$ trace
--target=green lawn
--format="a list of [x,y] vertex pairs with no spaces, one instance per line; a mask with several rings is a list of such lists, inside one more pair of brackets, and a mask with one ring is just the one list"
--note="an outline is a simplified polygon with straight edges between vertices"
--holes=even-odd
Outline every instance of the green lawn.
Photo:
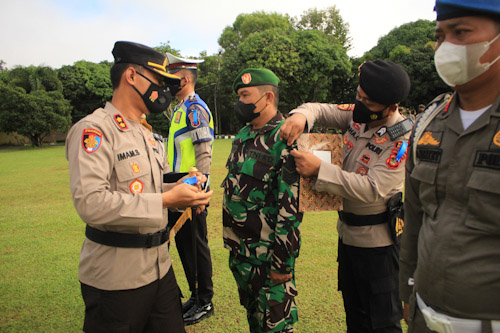
[[[38,149],[0,150],[0,255],[0,332],[80,332],[83,322],[84,308],[77,276],[79,253],[84,237],[84,226],[73,207],[69,186],[68,167],[63,146]],[[296,269],[298,295],[299,322],[296,326],[296,332],[345,332],[345,319],[341,296],[337,289],[337,251],[336,212],[306,213],[302,226],[302,246]],[[226,173],[224,166],[231,147],[231,140],[215,140],[211,182],[214,193],[209,210],[208,222],[210,247],[212,251],[213,267],[215,315],[199,324],[187,328],[187,332],[248,332],[244,308],[239,305],[236,287],[227,265],[227,250],[223,248],[221,215],[222,191],[219,186]],[[172,250],[173,266],[183,294],[189,296],[188,286],[176,250]]]

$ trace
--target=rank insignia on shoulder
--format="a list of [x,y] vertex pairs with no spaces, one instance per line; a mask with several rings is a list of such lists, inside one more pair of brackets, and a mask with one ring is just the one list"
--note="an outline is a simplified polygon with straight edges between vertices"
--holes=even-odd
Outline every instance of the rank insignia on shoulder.
[[385,126],[382,127],[376,132],[379,137],[381,137],[385,135],[387,131],[387,127]]
[[84,149],[87,153],[92,153],[96,151],[100,147],[102,140],[102,132],[96,129],[92,128],[87,128],[89,129],[84,129],[82,133],[82,145]]
[[131,193],[134,194],[142,193],[144,188],[144,183],[141,181],[137,179],[133,181],[129,186]]
[[120,114],[115,114],[114,117],[114,119],[116,123],[120,129],[128,129],[128,127],[123,118]]
[[341,105],[337,105],[337,108],[342,111],[353,111],[354,109],[354,104],[339,104]]
[[500,131],[498,131],[495,135],[493,139],[493,142],[495,145],[500,147]]
[[189,102],[196,102],[197,100],[196,96],[190,96],[189,98]]

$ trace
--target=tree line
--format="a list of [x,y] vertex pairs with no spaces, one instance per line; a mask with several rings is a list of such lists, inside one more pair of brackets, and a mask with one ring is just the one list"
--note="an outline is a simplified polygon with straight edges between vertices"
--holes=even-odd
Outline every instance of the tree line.
[[[434,67],[434,21],[422,20],[401,25],[379,39],[376,46],[359,58],[348,57],[347,52],[352,47],[349,26],[342,18],[339,11],[334,6],[323,10],[311,9],[296,17],[275,13],[256,12],[249,14],[240,14],[231,26],[225,27],[218,40],[220,49],[217,54],[207,55],[205,51],[199,54],[205,61],[199,67],[200,73],[196,91],[210,107],[215,119],[216,134],[234,133],[241,127],[232,111],[237,98],[232,89],[232,81],[241,70],[248,67],[265,67],[275,72],[280,79],[280,96],[279,109],[284,114],[302,103],[311,102],[354,103],[358,80],[358,68],[365,61],[379,59],[390,60],[400,64],[408,71],[412,84],[410,95],[400,105],[416,110],[417,105],[427,103],[435,96],[450,89],[439,78]],[[95,63],[82,60],[58,69],[42,66],[16,67],[8,70],[0,59],[0,132],[17,132],[31,139],[33,145],[40,146],[47,135],[54,131],[65,132],[74,123],[111,99],[112,89],[109,74],[112,63],[106,61]],[[148,120],[156,131],[166,135],[169,127],[169,115],[166,111],[164,115],[149,115]],[[169,52],[182,56],[182,52],[172,47],[168,41],[155,48],[162,53]]]

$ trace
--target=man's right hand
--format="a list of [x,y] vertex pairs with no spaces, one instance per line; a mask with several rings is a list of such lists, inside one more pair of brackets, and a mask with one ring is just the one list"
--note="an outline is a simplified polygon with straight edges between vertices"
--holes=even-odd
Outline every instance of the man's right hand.
[[303,132],[305,128],[307,121],[306,117],[303,114],[295,113],[288,117],[284,122],[280,128],[280,139],[288,140],[286,141],[289,146],[293,144]]
[[183,183],[175,186],[168,191],[162,193],[162,198],[163,208],[177,208],[194,207],[203,206],[207,205],[214,191],[205,192],[201,191],[199,187]]

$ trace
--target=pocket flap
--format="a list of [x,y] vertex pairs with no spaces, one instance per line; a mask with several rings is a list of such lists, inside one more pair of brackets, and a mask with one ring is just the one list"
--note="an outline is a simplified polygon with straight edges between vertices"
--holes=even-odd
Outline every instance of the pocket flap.
[[125,182],[132,179],[138,178],[145,175],[150,172],[149,161],[143,158],[127,160],[120,162],[115,165],[115,169],[117,176],[119,182]]
[[471,175],[467,184],[467,188],[468,187],[473,189],[500,195],[500,178],[497,171],[495,175],[490,172],[485,170],[474,170]]
[[421,163],[416,164],[414,168],[411,173],[410,177],[415,179],[418,181],[430,184],[434,184],[436,180],[436,177],[438,165],[437,164],[433,164],[421,162]]

